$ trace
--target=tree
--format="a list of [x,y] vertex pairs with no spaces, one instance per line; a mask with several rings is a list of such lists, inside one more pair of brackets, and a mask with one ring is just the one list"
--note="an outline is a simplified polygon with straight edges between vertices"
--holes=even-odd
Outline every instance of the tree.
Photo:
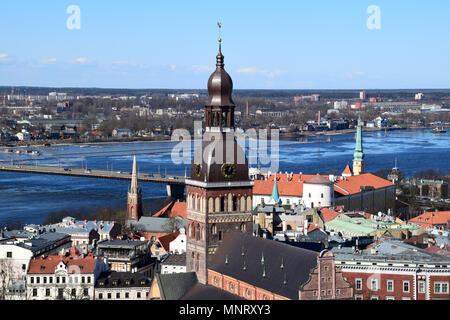
[[169,218],[169,219],[165,224],[163,227],[165,232],[170,233],[172,233],[178,231],[183,225],[182,219],[181,219],[178,217],[172,217],[174,218]]
[[17,277],[17,275],[15,271],[12,263],[10,259],[0,259],[0,300],[6,300],[8,296],[8,292],[9,288],[13,285],[15,280]]

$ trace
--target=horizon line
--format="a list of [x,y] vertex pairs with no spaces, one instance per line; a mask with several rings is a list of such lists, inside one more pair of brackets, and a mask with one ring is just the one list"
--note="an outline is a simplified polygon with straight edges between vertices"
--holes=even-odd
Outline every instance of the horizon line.
[[[283,88],[278,88],[266,89],[260,88],[239,88],[241,89],[234,88],[233,91],[301,91],[387,91],[424,90],[441,90],[450,91],[450,87],[448,88],[381,88],[349,88],[345,89],[341,88],[324,89],[316,88],[297,88],[293,89]],[[43,89],[90,89],[113,90],[176,90],[207,91],[207,88],[199,89],[201,88],[138,88],[114,87],[80,86],[64,86],[60,87],[56,86],[39,86],[21,85],[17,86],[11,85],[0,85],[0,89],[9,88],[20,88]]]

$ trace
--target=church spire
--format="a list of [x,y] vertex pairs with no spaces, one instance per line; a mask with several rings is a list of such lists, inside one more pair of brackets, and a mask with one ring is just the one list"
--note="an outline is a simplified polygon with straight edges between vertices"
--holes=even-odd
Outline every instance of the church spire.
[[132,176],[131,187],[130,192],[133,193],[137,193],[138,189],[138,181],[137,172],[136,159],[136,155],[134,155],[133,161]]
[[274,182],[272,194],[270,199],[269,200],[269,205],[272,201],[276,204],[280,204],[281,202],[281,200],[279,196],[279,193],[277,185],[277,176],[275,173],[274,178]]
[[127,215],[129,219],[139,220],[143,213],[142,204],[142,195],[141,188],[138,187],[138,175],[136,161],[136,155],[134,155],[133,162],[131,185],[128,190],[127,211]]
[[358,123],[356,135],[356,145],[354,154],[353,167],[353,173],[354,175],[358,175],[364,173],[364,156],[362,140],[362,126],[363,124],[360,116],[359,115],[358,122]]

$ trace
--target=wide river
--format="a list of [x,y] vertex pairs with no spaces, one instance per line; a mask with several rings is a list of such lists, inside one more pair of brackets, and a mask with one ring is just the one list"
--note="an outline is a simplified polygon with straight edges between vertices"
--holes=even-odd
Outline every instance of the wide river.
[[[129,182],[116,180],[0,172],[0,222],[11,221],[21,221],[25,223],[43,223],[48,213],[69,209],[112,207],[125,207]],[[0,160],[8,163],[19,160],[34,159],[25,164],[49,165],[68,167],[87,167],[93,169],[105,169],[117,171],[131,171],[133,154],[137,155],[138,171],[148,173],[162,173],[184,175],[186,169],[189,175],[189,164],[173,164],[171,152],[176,142],[136,142],[125,143],[61,145],[35,149],[42,155],[34,156],[23,154],[9,153],[0,148]],[[418,172],[428,169],[441,170],[446,172],[450,171],[450,132],[434,135],[429,129],[380,132],[364,132],[363,138],[366,172],[374,172],[378,170],[393,167],[397,158],[397,165],[406,176],[411,176]],[[279,171],[299,173],[340,173],[352,161],[355,144],[354,133],[345,135],[310,137],[295,141],[279,141]],[[165,185],[154,183],[142,183],[144,202],[167,196]],[[277,156],[271,161],[276,164]]]

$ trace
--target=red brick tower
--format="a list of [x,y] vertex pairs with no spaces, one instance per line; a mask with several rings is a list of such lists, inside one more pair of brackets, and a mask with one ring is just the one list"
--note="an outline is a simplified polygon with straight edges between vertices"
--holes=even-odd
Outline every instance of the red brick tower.
[[206,128],[200,145],[195,152],[191,167],[191,177],[186,180],[187,222],[187,250],[186,263],[188,272],[196,271],[199,283],[207,284],[207,274],[208,264],[219,246],[230,231],[237,230],[252,234],[252,190],[253,184],[248,175],[248,163],[244,151],[236,142],[234,130],[234,111],[235,107],[232,97],[233,84],[231,78],[224,69],[224,57],[221,52],[221,39],[219,39],[219,52],[217,59],[216,69],[209,79],[208,84],[209,99],[205,107]]
[[142,205],[142,190],[140,186],[138,186],[138,181],[136,163],[136,156],[134,156],[133,163],[132,177],[131,186],[128,191],[127,208],[127,215],[128,219],[136,220],[137,222],[143,214]]

